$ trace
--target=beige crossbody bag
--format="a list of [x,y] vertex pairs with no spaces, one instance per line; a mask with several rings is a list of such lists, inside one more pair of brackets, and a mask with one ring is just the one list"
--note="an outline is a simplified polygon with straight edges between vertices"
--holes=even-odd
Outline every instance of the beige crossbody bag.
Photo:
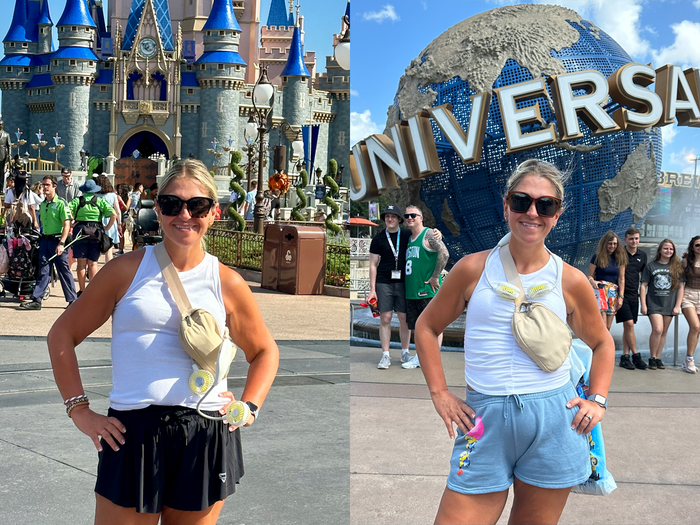
[[[491,283],[487,274],[485,279],[499,296],[515,301],[515,310],[511,324],[512,333],[518,344],[535,363],[545,372],[553,372],[560,368],[568,356],[572,343],[571,329],[554,312],[541,303],[532,301],[533,298],[544,295],[552,289],[551,283],[543,283],[531,287],[526,295],[508,245],[510,233],[502,239],[489,256],[489,258],[498,250],[508,283]],[[561,259],[550,252],[557,266],[557,283],[562,269]],[[485,270],[488,265],[487,259]]]

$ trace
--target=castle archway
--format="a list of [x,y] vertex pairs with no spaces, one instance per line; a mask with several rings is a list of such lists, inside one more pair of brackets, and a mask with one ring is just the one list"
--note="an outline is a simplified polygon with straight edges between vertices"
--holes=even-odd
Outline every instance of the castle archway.
[[119,158],[132,157],[137,149],[139,157],[149,157],[155,154],[158,155],[163,154],[166,158],[170,158],[176,153],[169,137],[159,129],[151,126],[140,126],[131,129],[122,135],[117,143],[116,151]]

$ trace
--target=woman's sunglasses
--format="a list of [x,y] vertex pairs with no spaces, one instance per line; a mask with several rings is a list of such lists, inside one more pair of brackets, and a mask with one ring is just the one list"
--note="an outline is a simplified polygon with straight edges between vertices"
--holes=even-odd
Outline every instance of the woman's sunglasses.
[[186,205],[190,215],[193,218],[203,218],[209,213],[214,203],[213,199],[205,197],[196,197],[186,200],[184,200],[174,195],[157,195],[157,201],[162,214],[166,216],[177,216],[181,212],[183,205]]
[[527,213],[534,200],[536,210],[539,216],[544,217],[553,217],[561,207],[561,200],[555,197],[545,196],[534,199],[526,193],[520,192],[509,192],[506,198],[509,208],[516,213]]

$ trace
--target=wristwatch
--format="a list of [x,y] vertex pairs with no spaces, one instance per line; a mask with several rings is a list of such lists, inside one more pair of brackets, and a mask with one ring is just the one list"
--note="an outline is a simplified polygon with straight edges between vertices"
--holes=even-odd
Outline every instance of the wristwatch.
[[259,416],[259,407],[253,403],[249,401],[244,402],[247,404],[250,409],[251,413],[255,418],[257,420]]
[[607,399],[606,397],[599,394],[591,394],[587,399],[599,405],[605,409],[607,409]]

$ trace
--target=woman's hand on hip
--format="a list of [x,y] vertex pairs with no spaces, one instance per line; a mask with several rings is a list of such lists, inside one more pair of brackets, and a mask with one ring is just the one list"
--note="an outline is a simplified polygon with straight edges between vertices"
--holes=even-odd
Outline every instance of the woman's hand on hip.
[[119,451],[119,444],[123,445],[125,442],[123,435],[126,431],[125,427],[117,418],[111,417],[96,413],[87,406],[80,406],[74,408],[71,413],[72,418],[74,423],[79,430],[92,439],[98,452],[102,452],[102,447],[101,440],[103,440],[115,451]]
[[446,390],[431,395],[436,410],[445,423],[449,435],[451,439],[455,439],[455,435],[453,423],[457,425],[465,434],[471,430],[474,426],[473,419],[475,415],[474,411],[459,398]]
[[567,408],[579,407],[579,411],[574,418],[571,426],[572,430],[576,430],[577,434],[585,434],[590,433],[594,426],[603,419],[605,414],[606,409],[594,402],[577,397],[567,402]]

